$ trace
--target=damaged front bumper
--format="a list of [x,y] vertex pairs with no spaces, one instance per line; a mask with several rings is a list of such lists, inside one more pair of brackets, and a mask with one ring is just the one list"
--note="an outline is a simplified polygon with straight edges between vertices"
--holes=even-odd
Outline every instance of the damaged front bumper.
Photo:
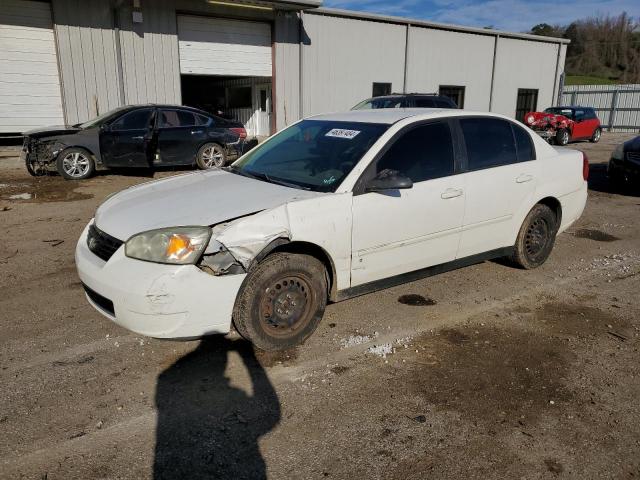
[[87,289],[87,299],[98,311],[119,325],[132,331],[150,337],[169,339],[179,339],[196,338],[211,334],[224,334],[229,332],[235,300],[246,274],[242,273],[232,275],[214,276],[193,265],[164,265],[132,259],[124,255],[124,246],[119,248],[106,263],[90,251],[87,245],[88,224],[81,236],[76,247],[75,258],[80,279]]

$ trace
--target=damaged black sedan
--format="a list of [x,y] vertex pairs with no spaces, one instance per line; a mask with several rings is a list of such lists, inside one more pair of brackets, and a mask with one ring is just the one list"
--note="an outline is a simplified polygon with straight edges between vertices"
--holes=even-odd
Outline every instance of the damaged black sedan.
[[203,111],[188,107],[164,105],[122,106],[87,122],[67,127],[52,127],[25,132],[22,155],[29,173],[35,177],[56,171],[67,180],[79,180],[88,178],[101,169],[133,167],[148,168],[163,166],[183,166],[194,165],[202,169],[221,167],[239,157],[242,153],[247,133],[242,123],[217,117]]

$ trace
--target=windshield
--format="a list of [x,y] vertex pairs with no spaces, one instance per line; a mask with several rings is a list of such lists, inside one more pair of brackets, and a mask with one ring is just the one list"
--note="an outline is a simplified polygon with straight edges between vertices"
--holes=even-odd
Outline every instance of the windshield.
[[95,118],[83,123],[72,125],[81,129],[85,129],[101,125],[112,118],[114,116],[128,109],[130,107],[120,107],[102,114]]
[[403,101],[403,97],[382,97],[378,98],[374,98],[366,100],[358,104],[351,109],[353,110],[361,110],[378,109],[397,108],[401,108]]
[[239,174],[282,185],[322,192],[333,192],[383,133],[388,129],[388,125],[379,124],[316,120],[304,120],[284,130],[268,141],[258,146],[242,157],[230,167],[231,171]]
[[551,107],[553,108],[548,108],[543,112],[548,113],[550,113],[556,115],[562,115],[567,117],[568,118],[572,119],[574,115],[574,113],[572,109],[563,108],[559,107]]

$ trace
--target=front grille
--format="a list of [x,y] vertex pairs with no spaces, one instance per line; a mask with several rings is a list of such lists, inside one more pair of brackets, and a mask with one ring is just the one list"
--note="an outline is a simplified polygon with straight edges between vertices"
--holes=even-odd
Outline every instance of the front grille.
[[640,163],[640,152],[627,152],[627,156],[628,160]]
[[87,285],[83,284],[84,289],[87,295],[91,300],[93,302],[104,311],[112,316],[115,316],[115,312],[113,302],[105,297],[90,289]]
[[111,236],[97,228],[93,223],[89,228],[87,239],[87,243],[89,250],[104,261],[108,261],[117,250],[121,247],[124,242],[116,238]]

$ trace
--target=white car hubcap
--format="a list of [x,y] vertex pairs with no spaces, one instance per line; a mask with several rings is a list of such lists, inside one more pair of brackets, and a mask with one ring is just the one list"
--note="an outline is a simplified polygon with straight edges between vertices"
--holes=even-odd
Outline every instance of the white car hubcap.
[[204,161],[204,165],[206,168],[219,167],[223,166],[224,158],[222,153],[218,147],[212,146],[204,149],[202,156]]
[[66,174],[72,177],[76,178],[84,176],[89,170],[90,164],[89,158],[85,155],[79,152],[74,152],[66,155],[63,160],[63,168]]

